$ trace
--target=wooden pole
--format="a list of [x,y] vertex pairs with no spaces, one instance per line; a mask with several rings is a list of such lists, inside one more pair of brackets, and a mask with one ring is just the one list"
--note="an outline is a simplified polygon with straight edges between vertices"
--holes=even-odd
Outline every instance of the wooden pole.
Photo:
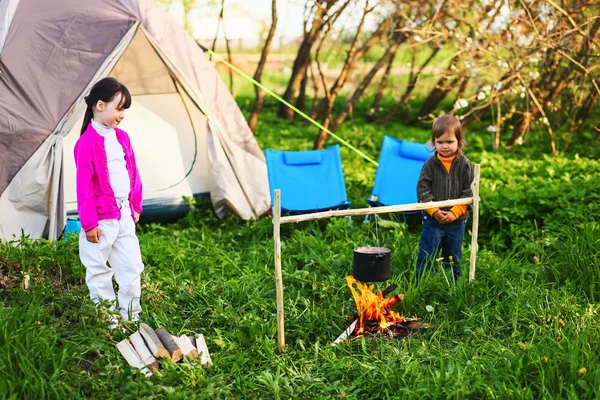
[[279,351],[283,352],[285,344],[284,329],[284,312],[283,289],[282,277],[281,254],[281,239],[280,232],[281,210],[280,190],[276,189],[274,192],[274,200],[273,219],[274,229],[273,233],[274,237],[274,253],[276,293],[277,307],[277,320],[278,342]]
[[469,281],[473,281],[475,279],[476,259],[478,247],[477,241],[478,237],[479,211],[479,202],[480,200],[479,195],[480,173],[480,165],[475,163],[474,168],[474,179],[471,185],[471,187],[473,198],[473,203],[472,207],[473,211],[472,239],[471,243],[470,264],[469,277]]
[[306,214],[281,217],[280,224],[289,223],[293,223],[326,218],[348,216],[359,216],[377,214],[412,211],[421,210],[432,208],[451,207],[457,205],[468,205],[473,203],[473,198],[461,198],[461,199],[422,203],[416,203],[400,205],[357,209],[339,210],[335,210]]

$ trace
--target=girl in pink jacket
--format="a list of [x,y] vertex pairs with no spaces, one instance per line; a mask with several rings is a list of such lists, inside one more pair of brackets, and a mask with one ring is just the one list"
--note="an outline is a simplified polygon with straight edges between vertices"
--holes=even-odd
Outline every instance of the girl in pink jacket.
[[[119,286],[118,301],[121,317],[125,320],[138,321],[141,310],[140,300],[141,292],[140,276],[144,268],[135,226],[142,210],[142,186],[129,136],[118,127],[131,103],[131,95],[126,87],[113,78],[104,78],[95,84],[85,99],[87,106],[80,136],[74,150],[76,167],[77,205],[82,228],[79,241],[80,258],[86,269],[86,280],[92,300],[97,303],[108,301],[114,309],[116,298],[112,283],[113,274]],[[118,325],[117,317],[111,316],[111,330]]]

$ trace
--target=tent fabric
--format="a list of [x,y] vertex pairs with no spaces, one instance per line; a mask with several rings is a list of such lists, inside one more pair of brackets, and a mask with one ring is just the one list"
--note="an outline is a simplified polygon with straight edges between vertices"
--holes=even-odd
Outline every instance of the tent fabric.
[[385,206],[417,203],[416,189],[419,176],[424,162],[432,156],[432,149],[429,145],[407,141],[385,136],[380,153],[379,162],[371,195],[366,201],[372,206]]
[[[264,157],[233,98],[200,47],[154,0],[108,0],[101,2],[90,0],[2,0],[0,4],[0,39],[5,39],[0,58],[0,240],[24,233],[32,238],[45,237],[53,239],[59,237],[65,224],[65,193],[72,154],[66,146],[76,138],[85,106],[82,98],[97,80],[108,75],[116,76],[131,89],[137,109],[132,120],[145,115],[155,115],[167,134],[179,139],[180,161],[172,163],[182,166],[179,181],[162,179],[178,190],[167,187],[158,188],[153,195],[166,197],[183,193],[197,194],[196,190],[209,191],[217,214],[221,217],[233,210],[243,219],[256,218],[269,210],[268,179]],[[171,120],[157,102],[174,100],[170,95],[180,99],[176,102],[187,124]],[[152,146],[147,142],[135,148],[136,156]],[[153,171],[154,176],[173,171],[167,164],[165,170]],[[144,186],[153,187],[154,180],[144,181]],[[23,191],[32,195],[26,199],[22,196]],[[136,129],[132,126],[127,130],[131,135]],[[226,156],[217,157],[219,151]]]
[[281,207],[283,212],[301,213],[348,208],[350,204],[347,198],[345,183],[342,169],[339,144],[324,150],[296,151],[287,152],[269,149],[265,151],[271,195],[271,199],[274,199],[273,193],[275,189],[281,190]]
[[8,30],[12,22],[13,17],[19,2],[19,0],[4,0],[0,2],[0,53],[4,45],[5,41]]

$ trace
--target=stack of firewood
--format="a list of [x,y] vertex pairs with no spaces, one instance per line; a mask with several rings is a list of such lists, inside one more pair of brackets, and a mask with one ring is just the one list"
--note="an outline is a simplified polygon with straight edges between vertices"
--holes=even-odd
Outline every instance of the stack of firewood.
[[150,376],[157,371],[159,365],[157,360],[163,358],[168,358],[175,362],[181,361],[185,355],[193,360],[199,359],[202,366],[209,366],[213,364],[203,335],[201,334],[196,338],[183,335],[179,337],[170,335],[165,329],[161,328],[155,330],[145,323],[141,323],[139,329],[128,338],[123,340],[117,344],[117,347],[128,363],[133,367],[141,369],[146,376]]

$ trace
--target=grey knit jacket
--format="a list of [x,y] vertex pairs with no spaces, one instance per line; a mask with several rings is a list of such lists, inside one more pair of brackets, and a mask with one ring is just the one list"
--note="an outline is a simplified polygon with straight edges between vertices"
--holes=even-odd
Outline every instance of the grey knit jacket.
[[[439,201],[463,198],[472,197],[472,192],[470,186],[474,178],[473,169],[471,162],[465,155],[457,155],[453,161],[449,174],[437,156],[437,151],[433,156],[426,160],[422,168],[417,185],[417,196],[419,202]],[[460,219],[466,219],[468,216],[466,212]]]

